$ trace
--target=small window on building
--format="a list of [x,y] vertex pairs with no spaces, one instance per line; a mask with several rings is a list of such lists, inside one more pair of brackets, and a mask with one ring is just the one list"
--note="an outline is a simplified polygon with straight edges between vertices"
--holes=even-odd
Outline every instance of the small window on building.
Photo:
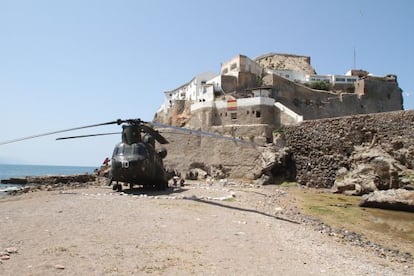
[[248,115],[249,114],[249,110],[247,110],[246,114]]
[[237,113],[233,112],[232,114],[231,112],[231,119],[233,120],[237,120]]
[[225,114],[225,117],[227,117],[227,111]]
[[222,74],[227,74],[228,72],[228,68],[224,68],[226,69],[223,69]]
[[230,68],[230,70],[233,70],[237,68],[237,64],[235,63],[233,63]]
[[290,78],[290,75],[289,74],[285,74],[285,78]]
[[345,82],[345,78],[336,78],[335,81],[340,82]]
[[260,118],[261,116],[261,112],[260,111],[256,111],[256,118]]

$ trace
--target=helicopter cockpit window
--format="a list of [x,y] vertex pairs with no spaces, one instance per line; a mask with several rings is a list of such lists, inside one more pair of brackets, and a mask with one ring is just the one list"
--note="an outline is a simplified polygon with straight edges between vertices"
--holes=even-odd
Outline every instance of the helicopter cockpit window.
[[116,146],[113,153],[114,156],[119,155],[125,154],[124,153],[124,144],[120,144]]
[[124,145],[123,152],[123,154],[127,156],[129,155],[133,155],[134,151],[134,149],[133,145]]
[[139,155],[143,157],[148,157],[148,152],[145,146],[141,144],[138,143],[138,144],[129,145],[125,144],[122,143],[115,147],[113,155],[115,156],[118,155],[130,156],[135,155]]
[[133,153],[141,156],[146,157],[148,156],[148,152],[146,148],[146,147],[141,144],[137,144],[133,145]]

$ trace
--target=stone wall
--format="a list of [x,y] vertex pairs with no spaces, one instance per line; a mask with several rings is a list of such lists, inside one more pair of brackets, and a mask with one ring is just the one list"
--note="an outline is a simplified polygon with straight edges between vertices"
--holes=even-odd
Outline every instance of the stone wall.
[[[333,186],[338,169],[342,167],[349,169],[350,165],[349,158],[353,152],[355,146],[363,146],[378,145],[393,156],[401,155],[401,153],[414,151],[414,111],[397,111],[392,112],[362,115],[358,115],[339,118],[305,121],[297,126],[287,126],[283,129],[285,138],[288,146],[292,149],[297,171],[297,180],[300,184],[312,187],[324,187],[329,188]],[[406,160],[407,166],[412,166],[413,160]],[[400,159],[405,157],[399,156]]]
[[305,120],[310,120],[346,116],[357,114],[364,114],[402,110],[403,104],[402,92],[397,83],[388,81],[380,78],[362,80],[358,81],[357,93],[335,93],[327,91],[314,90],[302,85],[294,83],[275,75],[269,75],[264,78],[264,84],[273,86],[273,97],[276,101],[280,102],[298,114],[302,115]]
[[[162,131],[163,135],[170,143],[163,146],[168,150],[167,156],[164,160],[164,163],[167,168],[176,170],[180,172],[184,175],[188,172],[190,168],[199,167],[221,167],[226,173],[227,177],[238,179],[245,178],[247,174],[251,174],[257,171],[257,166],[261,164],[261,152],[259,148],[251,145],[237,143],[233,141],[224,140],[215,138],[203,137],[187,134],[169,133],[168,130]],[[263,134],[267,131],[266,126],[262,126],[261,130],[244,127],[237,127],[237,129],[228,129],[231,127],[217,127],[211,130],[217,133],[226,133],[227,137],[229,132],[233,132],[236,134],[255,133],[259,132]]]

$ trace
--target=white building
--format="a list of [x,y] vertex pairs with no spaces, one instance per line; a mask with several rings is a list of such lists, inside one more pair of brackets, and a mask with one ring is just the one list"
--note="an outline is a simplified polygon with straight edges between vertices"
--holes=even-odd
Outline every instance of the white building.
[[330,83],[331,85],[342,84],[350,84],[356,82],[359,78],[358,76],[340,75],[306,75],[305,78],[305,83],[324,82]]
[[291,70],[275,69],[265,69],[265,72],[268,74],[277,75],[284,78],[294,82],[301,82],[301,83],[305,82],[306,75],[304,72]]
[[332,83],[331,82],[332,79],[330,75],[306,75],[305,78],[305,83],[322,82]]
[[257,63],[249,58],[243,55],[237,55],[237,56],[225,62],[221,65],[221,75],[229,75],[238,76],[239,71],[240,72],[249,72],[254,74],[258,76],[262,76],[263,70],[262,66]]
[[360,78],[357,76],[339,75],[331,75],[331,81],[332,85],[339,84],[350,84],[355,82]]
[[211,80],[217,75],[213,72],[205,72],[194,77],[193,79],[177,88],[169,91],[164,92],[165,96],[165,100],[163,104],[160,109],[167,111],[172,105],[175,100],[185,100],[195,102],[205,100],[204,94],[205,95],[207,91],[204,87],[210,79]]

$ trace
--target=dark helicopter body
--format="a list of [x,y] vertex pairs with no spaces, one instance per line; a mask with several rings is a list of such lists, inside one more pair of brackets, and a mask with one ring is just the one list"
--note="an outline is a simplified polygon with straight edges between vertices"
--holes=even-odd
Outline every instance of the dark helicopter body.
[[[141,125],[130,124],[123,126],[122,141],[115,146],[111,162],[111,170],[109,178],[109,185],[114,181],[113,189],[118,191],[122,190],[122,186],[118,182],[128,183],[131,189],[135,185],[141,185],[147,188],[153,188],[163,190],[167,188],[168,182],[162,159],[166,157],[167,151],[163,148],[159,150],[155,150],[155,140],[152,135],[148,133],[141,135]],[[168,142],[156,132],[153,132],[157,140],[163,144]]]

